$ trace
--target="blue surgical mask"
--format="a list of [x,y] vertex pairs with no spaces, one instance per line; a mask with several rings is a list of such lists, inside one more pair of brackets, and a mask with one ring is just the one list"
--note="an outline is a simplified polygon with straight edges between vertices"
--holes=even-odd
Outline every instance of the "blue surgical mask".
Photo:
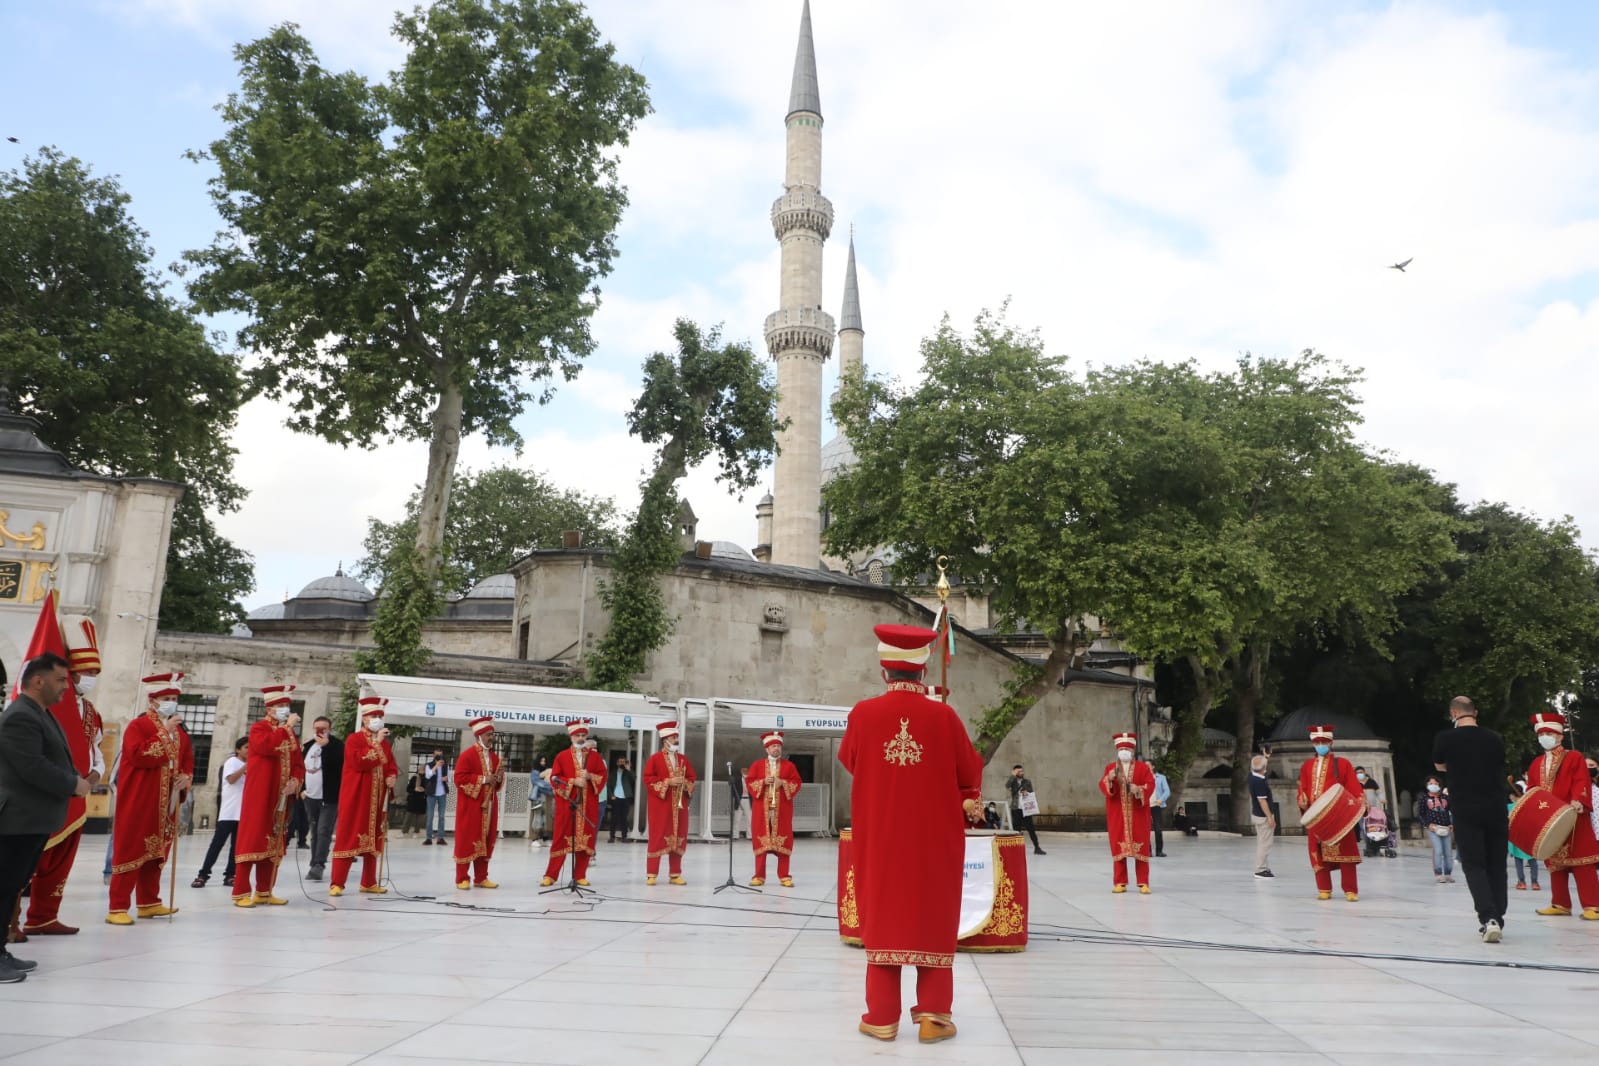
[[1435,794],[1441,792],[1441,786],[1437,784],[1427,784],[1427,792]]
[[1318,744],[1313,746],[1315,753],[1319,756],[1325,756],[1329,754],[1330,750],[1330,746],[1323,744]]

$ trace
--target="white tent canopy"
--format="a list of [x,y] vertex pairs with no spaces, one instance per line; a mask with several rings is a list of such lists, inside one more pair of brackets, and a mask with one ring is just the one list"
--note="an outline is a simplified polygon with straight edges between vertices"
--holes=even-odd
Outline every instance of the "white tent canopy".
[[363,693],[387,698],[386,717],[393,724],[439,728],[467,729],[473,718],[488,716],[495,718],[495,729],[504,732],[540,733],[564,730],[567,721],[589,719],[592,731],[652,732],[658,722],[671,720],[670,708],[664,711],[656,698],[636,694],[371,674],[359,674]]

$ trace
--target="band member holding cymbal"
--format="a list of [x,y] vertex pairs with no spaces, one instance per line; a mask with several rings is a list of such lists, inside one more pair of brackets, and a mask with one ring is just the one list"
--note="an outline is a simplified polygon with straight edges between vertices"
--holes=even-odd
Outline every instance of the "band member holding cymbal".
[[[1364,804],[1364,791],[1351,762],[1331,753],[1334,731],[1332,725],[1311,725],[1308,730],[1315,754],[1300,767],[1297,802],[1301,815],[1329,789],[1342,786]],[[1340,872],[1341,888],[1348,902],[1358,902],[1358,880],[1356,867],[1361,861],[1360,845],[1352,829],[1333,843],[1324,843],[1307,836],[1309,856],[1317,887],[1317,899],[1331,899],[1331,867],[1336,866]]]

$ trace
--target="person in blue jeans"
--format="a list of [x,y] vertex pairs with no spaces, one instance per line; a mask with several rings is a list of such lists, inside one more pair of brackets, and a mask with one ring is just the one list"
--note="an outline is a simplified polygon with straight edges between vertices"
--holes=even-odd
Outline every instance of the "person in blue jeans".
[[1427,780],[1427,791],[1419,805],[1420,820],[1431,846],[1435,878],[1438,883],[1453,882],[1452,872],[1453,854],[1451,837],[1453,830],[1453,825],[1447,797],[1443,796],[1440,780],[1430,776]]
[[445,818],[449,786],[448,781],[450,769],[443,750],[437,748],[424,772],[424,787],[426,794],[425,836],[424,845],[435,844],[435,830],[437,843],[441,845],[445,843]]

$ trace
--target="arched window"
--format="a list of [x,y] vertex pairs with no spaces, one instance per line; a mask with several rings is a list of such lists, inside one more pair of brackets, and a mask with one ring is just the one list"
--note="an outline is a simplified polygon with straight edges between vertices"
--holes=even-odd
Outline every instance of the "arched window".
[[883,585],[885,582],[885,568],[883,562],[879,559],[873,559],[867,565],[867,577],[869,582],[875,585]]

